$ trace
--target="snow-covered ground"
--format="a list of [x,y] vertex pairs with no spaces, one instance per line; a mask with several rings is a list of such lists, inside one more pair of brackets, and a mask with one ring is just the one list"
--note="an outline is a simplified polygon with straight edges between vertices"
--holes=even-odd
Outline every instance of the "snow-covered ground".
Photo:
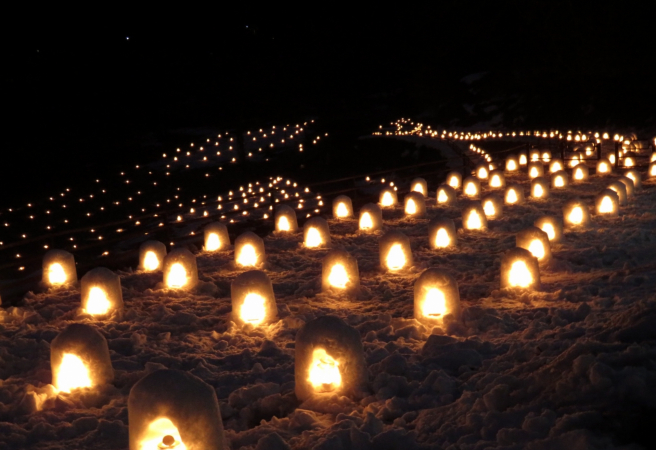
[[[502,253],[515,246],[515,233],[531,225],[540,214],[561,215],[561,206],[575,195],[586,200],[592,209],[594,196],[617,176],[595,177],[561,191],[553,190],[548,201],[530,200],[526,175],[509,176],[509,181],[523,184],[528,201],[522,206],[505,206],[503,218],[490,221],[488,232],[460,232],[458,250],[430,250],[427,238],[427,222],[434,216],[452,217],[460,228],[460,207],[437,208],[434,197],[439,180],[429,180],[428,218],[405,219],[400,208],[384,211],[385,229],[401,230],[411,238],[415,266],[406,272],[390,274],[379,269],[378,240],[382,232],[370,235],[357,232],[357,221],[330,221],[333,248],[345,249],[358,259],[362,288],[357,295],[341,296],[321,294],[321,260],[327,251],[303,248],[302,233],[266,236],[266,272],[272,279],[281,321],[259,329],[238,329],[230,323],[230,283],[241,271],[234,269],[232,252],[197,253],[200,285],[191,293],[162,289],[161,275],[121,271],[125,313],[112,321],[89,321],[107,338],[116,375],[114,385],[58,395],[35,410],[35,400],[50,393],[49,343],[69,322],[78,321],[79,291],[69,287],[26,296],[25,306],[0,310],[0,449],[128,449],[127,399],[131,387],[147,373],[160,368],[182,368],[216,388],[230,449],[473,449],[496,448],[537,449],[648,448],[656,406],[656,316],[654,258],[656,254],[656,183],[647,180],[616,219],[593,216],[593,226],[586,231],[566,232],[562,243],[553,246],[553,262],[541,271],[542,287],[538,292],[499,290],[499,270]],[[325,314],[338,315],[361,333],[368,365],[370,395],[360,400],[335,396],[299,403],[294,394],[294,343],[296,333],[305,322]],[[462,321],[443,329],[428,330],[413,319],[413,284],[424,269],[443,268],[458,280],[464,311]]]

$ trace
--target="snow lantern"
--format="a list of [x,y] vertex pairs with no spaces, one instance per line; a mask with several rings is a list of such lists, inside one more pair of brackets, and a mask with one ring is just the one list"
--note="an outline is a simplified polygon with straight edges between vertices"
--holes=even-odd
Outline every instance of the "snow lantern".
[[549,172],[552,174],[557,173],[555,172],[563,171],[565,168],[563,161],[559,158],[555,158],[550,161],[549,168]]
[[304,223],[304,246],[310,248],[316,248],[328,246],[331,241],[329,226],[326,220],[321,217],[312,217]]
[[633,157],[629,156],[628,156],[623,159],[623,166],[626,167],[634,167],[635,165],[635,161]]
[[347,252],[342,250],[332,250],[323,258],[322,265],[322,291],[334,290],[341,291],[348,291],[357,290],[360,285],[359,271],[358,267],[357,260]]
[[595,207],[596,213],[600,215],[613,216],[617,216],[619,212],[619,196],[614,190],[610,189],[606,189],[596,196],[595,201]]
[[601,158],[597,163],[596,168],[596,173],[602,175],[606,175],[612,173],[612,166],[609,160],[605,158]]
[[642,177],[639,171],[635,169],[631,169],[631,170],[626,171],[625,176],[633,181],[634,185],[634,189],[637,190],[641,188],[642,186]]
[[463,229],[468,230],[483,230],[487,228],[487,221],[485,213],[481,203],[479,202],[473,202],[468,205],[462,210],[462,219]]
[[461,188],[463,179],[461,173],[456,171],[452,171],[447,174],[446,180],[446,184],[457,190]]
[[532,226],[523,230],[516,234],[516,246],[528,250],[533,256],[537,258],[539,263],[544,264],[548,263],[552,257],[549,238],[548,234],[538,227]]
[[480,183],[476,178],[469,176],[464,180],[463,187],[463,193],[470,198],[474,198],[478,196],[481,190]]
[[550,151],[542,151],[541,154],[541,158],[543,162],[548,162],[551,160],[551,156],[552,156]]
[[275,232],[296,232],[298,229],[298,224],[296,214],[294,210],[290,206],[286,205],[281,205],[276,208],[275,215]]
[[538,161],[531,161],[528,165],[528,173],[529,179],[537,178],[538,177],[542,177],[544,174],[544,167],[542,163]]
[[383,223],[382,211],[380,207],[376,204],[372,203],[368,203],[363,206],[360,210],[359,217],[359,229],[364,232],[373,232],[382,229]]
[[518,184],[512,184],[507,186],[504,196],[504,203],[511,205],[516,205],[524,203],[524,194],[522,186]]
[[461,315],[461,306],[458,285],[454,277],[442,270],[433,268],[424,271],[414,283],[414,318],[419,321],[428,325],[441,325],[445,316],[450,314],[457,320]]
[[548,181],[543,177],[532,178],[530,189],[531,197],[535,199],[548,199],[550,192],[550,185]]
[[205,226],[204,231],[204,247],[205,251],[213,251],[224,250],[230,245],[230,241],[227,228],[225,225],[219,222],[213,222]]
[[164,283],[167,288],[174,289],[191,289],[195,287],[198,282],[198,275],[196,259],[195,255],[185,248],[179,248],[173,250],[165,257],[163,265],[164,279]]
[[231,284],[232,316],[232,321],[241,326],[246,324],[250,324],[254,326],[271,323],[277,319],[278,311],[271,281],[265,272],[258,270],[252,270],[243,273],[236,277]]
[[413,266],[413,258],[409,238],[404,234],[398,231],[389,231],[380,238],[379,243],[380,264],[383,269],[391,271],[397,271]]
[[619,182],[623,184],[624,184],[626,190],[627,198],[629,198],[633,197],[634,193],[635,187],[633,180],[630,178],[625,176],[621,176],[616,180]]
[[627,190],[625,185],[619,181],[614,181],[608,185],[608,188],[616,192],[619,198],[619,202],[620,206],[625,206],[628,202]]
[[565,225],[572,227],[585,227],[589,225],[590,220],[590,216],[587,205],[577,198],[567,202],[563,208],[563,217]]
[[530,162],[535,162],[540,161],[540,151],[536,149],[534,149],[529,152],[529,156]]
[[498,195],[494,194],[489,194],[482,198],[482,202],[483,209],[487,219],[497,219],[501,217],[503,213],[503,201]]
[[[649,161],[651,162],[655,162],[656,160],[656,151],[651,153]],[[655,138],[655,142],[656,144],[656,140]]]
[[505,164],[505,170],[508,172],[515,172],[520,169],[519,168],[519,162],[517,157],[513,155],[506,157]]
[[436,201],[437,199],[437,204],[442,205],[451,205],[457,201],[457,194],[455,189],[447,184],[443,184],[438,187]]
[[142,243],[139,250],[139,269],[150,272],[161,270],[163,262],[167,254],[166,245],[158,241],[150,240]]
[[264,243],[262,239],[252,232],[246,231],[235,240],[234,251],[236,265],[240,267],[256,267],[264,263],[265,253]]
[[481,163],[476,166],[476,167],[474,171],[475,177],[479,179],[480,180],[487,179],[489,175],[489,166],[485,163]]
[[552,173],[551,178],[551,182],[552,188],[556,189],[565,188],[568,186],[569,182],[568,176],[564,169],[556,172]]
[[492,189],[499,189],[504,188],[506,184],[505,177],[503,171],[497,170],[493,170],[495,171],[490,172],[489,181],[489,187]]
[[528,158],[526,152],[520,152],[518,156],[518,162],[520,166],[526,166],[528,163]]
[[343,195],[338,195],[333,201],[333,219],[343,219],[352,218],[354,215],[352,203],[351,199],[347,196]]
[[84,312],[93,316],[103,316],[117,310],[123,309],[123,302],[120,278],[117,274],[106,268],[99,267],[88,271],[81,279],[81,284],[80,288],[81,296],[81,306]]
[[47,251],[42,260],[42,281],[45,286],[58,286],[77,282],[77,271],[74,256],[70,253],[63,250],[58,250],[55,249]]
[[406,216],[419,218],[424,216],[426,211],[425,202],[424,196],[417,192],[411,192],[406,194],[404,198],[404,209]]
[[384,188],[380,193],[380,197],[379,202],[381,207],[394,207],[398,202],[397,192],[392,188]]
[[192,374],[183,371],[162,369],[150,373],[137,382],[130,391],[128,402],[129,450],[163,449],[190,450],[198,449],[209,450],[228,450],[224,437],[223,427],[219,405],[214,388]]
[[107,342],[104,336],[95,328],[86,324],[74,323],[69,325],[55,337],[50,346],[50,358],[52,374],[52,383],[58,391],[69,393],[74,389],[83,388],[91,388],[95,386],[111,383],[114,378],[114,372],[112,366]]
[[589,170],[588,166],[584,163],[578,163],[573,169],[573,173],[572,177],[574,181],[584,181],[588,180],[589,176]]
[[561,220],[553,216],[548,215],[544,215],[535,220],[534,226],[540,229],[546,233],[550,242],[558,242],[562,239],[563,228]]
[[425,179],[420,177],[416,177],[418,178],[413,179],[411,183],[411,191],[413,192],[417,192],[425,196],[428,194],[427,183]]
[[304,401],[314,396],[325,394],[351,395],[360,392],[364,392],[367,387],[368,375],[360,333],[341,319],[334,316],[323,316],[306,323],[297,333],[295,343],[295,393],[299,401]]
[[539,266],[538,259],[532,255],[530,251],[520,247],[516,247],[507,251],[502,257],[501,266],[500,284],[501,288],[531,288],[535,289],[539,288],[540,282]]
[[457,246],[457,234],[455,224],[452,219],[444,218],[434,218],[429,222],[428,229],[429,243],[431,248],[435,249],[453,247]]
[[648,167],[648,175],[651,177],[655,177],[656,175],[656,161],[651,161]]

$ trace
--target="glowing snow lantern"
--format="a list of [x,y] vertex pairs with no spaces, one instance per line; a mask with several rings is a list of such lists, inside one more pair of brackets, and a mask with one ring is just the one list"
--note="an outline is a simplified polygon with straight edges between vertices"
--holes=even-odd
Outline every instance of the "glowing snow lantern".
[[482,205],[487,219],[497,219],[501,217],[503,213],[503,203],[502,199],[498,196],[494,194],[489,194],[482,198]]
[[518,158],[518,162],[520,166],[526,166],[528,163],[528,158],[526,153],[525,152],[521,152],[523,153],[520,153]]
[[619,212],[619,198],[618,194],[614,191],[610,189],[606,189],[596,196],[595,201],[595,207],[596,213],[600,215],[611,216],[617,216]]
[[329,226],[326,220],[320,217],[312,217],[304,223],[304,246],[310,248],[317,248],[329,246],[331,241]]
[[489,168],[487,164],[482,163],[477,165],[474,172],[476,177],[480,180],[485,179],[487,179],[489,175]]
[[622,206],[626,205],[628,202],[628,198],[626,186],[622,182],[618,181],[614,181],[608,185],[608,188],[616,192],[619,198],[619,205]]
[[648,167],[648,173],[649,177],[656,177],[656,161],[653,161],[652,163],[651,161]]
[[323,316],[306,323],[297,333],[295,344],[295,393],[298,400],[303,401],[315,396],[325,394],[353,395],[362,396],[367,388],[368,375],[360,333],[354,328],[348,325],[340,318],[333,316]]
[[606,175],[612,173],[612,166],[609,160],[604,158],[601,158],[597,163],[596,169],[596,173],[602,175]]
[[530,151],[529,156],[530,162],[536,162],[540,161],[540,151],[536,149],[534,149]]
[[566,203],[563,209],[563,216],[564,224],[570,227],[587,227],[590,222],[590,216],[587,205],[579,199],[573,199]]
[[462,219],[463,229],[468,230],[483,230],[487,228],[487,221],[485,213],[481,203],[479,202],[472,202],[462,210]]
[[443,184],[438,187],[436,196],[437,204],[442,205],[450,205],[454,204],[457,200],[457,194],[455,189],[447,184]]
[[445,317],[450,315],[453,320],[459,320],[461,316],[461,306],[458,285],[455,279],[443,270],[432,268],[424,271],[414,284],[414,318],[419,321],[428,325],[439,325],[443,324]]
[[198,282],[198,276],[196,258],[188,249],[184,248],[173,249],[165,258],[163,263],[164,285],[170,289],[191,289],[195,287]]
[[525,198],[524,197],[524,193],[521,185],[516,184],[512,184],[507,187],[505,191],[504,198],[504,203],[511,205],[516,205],[524,203]]
[[452,171],[447,174],[446,180],[446,184],[457,190],[461,188],[462,184],[462,175],[460,172]]
[[565,167],[562,160],[558,158],[554,158],[556,159],[552,159],[549,165],[549,172],[553,174],[560,171],[563,171]]
[[430,221],[428,227],[429,245],[434,249],[448,248],[457,246],[458,239],[455,224],[452,219],[444,218],[435,218]]
[[287,205],[281,205],[276,208],[275,215],[275,232],[296,232],[298,228],[296,213],[293,208]]
[[75,283],[77,282],[77,274],[74,256],[70,253],[63,250],[58,250],[54,249],[47,252],[44,256],[42,262],[42,283],[46,286],[57,286]]
[[556,172],[552,173],[551,178],[551,182],[552,188],[557,189],[563,189],[567,187],[569,183],[568,174],[563,170]]
[[406,216],[419,218],[424,216],[426,211],[425,202],[424,196],[417,192],[409,192],[404,198],[404,209]]
[[423,195],[423,196],[427,196],[428,192],[426,179],[422,178],[418,177],[418,178],[413,179],[411,183],[411,191],[413,192],[417,192]]
[[573,173],[572,177],[574,181],[584,181],[588,180],[589,176],[589,170],[588,166],[584,163],[578,163],[573,169]]
[[180,450],[202,449],[207,450],[227,450],[228,446],[224,438],[223,427],[219,405],[214,388],[190,373],[177,370],[157,370],[147,375],[136,383],[131,389],[128,400],[129,450],[171,449]]
[[540,285],[540,279],[538,259],[532,255],[530,251],[520,247],[516,247],[506,252],[502,258],[500,271],[501,275],[500,284],[501,288],[514,288],[537,289]]
[[235,262],[238,267],[257,267],[264,263],[265,253],[264,243],[262,239],[252,232],[248,231],[240,235],[235,241],[234,250]]
[[204,247],[206,251],[213,251],[224,250],[230,245],[230,241],[227,228],[225,225],[219,222],[213,222],[205,226],[204,231]]
[[537,258],[539,263],[544,264],[548,263],[552,257],[549,237],[547,233],[538,227],[533,226],[525,229],[516,234],[516,246],[530,251],[533,256]]
[[352,203],[351,199],[347,196],[343,195],[338,195],[333,201],[333,218],[338,219],[345,219],[352,218],[354,215]]
[[84,312],[93,316],[104,316],[113,312],[123,309],[123,302],[120,278],[118,275],[108,269],[102,267],[98,267],[87,272],[81,279],[80,291],[81,293],[81,307]]
[[549,151],[543,151],[541,155],[542,161],[545,162],[549,162],[551,159],[551,152]]
[[529,179],[533,179],[538,177],[542,177],[544,174],[544,167],[542,163],[538,161],[533,161],[528,164],[528,173]]
[[114,378],[114,372],[112,366],[107,342],[104,336],[95,328],[86,324],[73,323],[69,325],[55,337],[50,346],[50,358],[52,374],[52,383],[58,391],[67,393],[80,388],[92,388],[96,386],[111,383]]
[[538,177],[531,180],[531,184],[530,189],[531,197],[535,199],[547,199],[550,194],[550,187],[548,181],[543,177]]
[[373,232],[382,229],[383,223],[382,211],[380,207],[373,203],[368,203],[363,206],[360,210],[359,217],[359,229],[364,232]]
[[623,161],[623,166],[626,167],[634,167],[635,165],[635,161],[633,157],[629,156],[627,156]]
[[492,189],[499,189],[504,188],[506,184],[505,177],[502,171],[498,170],[490,171],[489,182],[489,187]]
[[325,292],[331,290],[350,292],[359,288],[360,284],[359,272],[357,260],[345,251],[339,250],[331,250],[324,258],[322,264],[322,290]]
[[167,254],[166,246],[158,241],[150,240],[142,243],[139,249],[139,270],[150,272],[161,270],[163,261]]
[[391,207],[395,206],[398,202],[397,192],[392,188],[385,188],[381,191],[380,196],[379,203],[381,207]]
[[642,185],[642,177],[639,171],[635,169],[631,169],[631,170],[626,171],[625,176],[630,179],[631,179],[634,185],[634,190],[636,190],[641,189]]
[[614,165],[616,161],[616,158],[614,154],[609,154],[607,158],[611,165]]
[[505,165],[505,170],[508,172],[515,172],[520,169],[519,168],[519,162],[516,156],[512,155],[506,158]]
[[468,177],[464,180],[463,187],[463,193],[470,198],[474,198],[478,196],[481,190],[480,186],[480,182],[476,178],[472,177]]
[[534,226],[540,229],[547,234],[547,236],[550,242],[559,242],[562,238],[563,228],[562,223],[559,219],[554,216],[544,215],[535,220]]
[[271,281],[265,272],[257,270],[252,270],[240,274],[231,284],[232,315],[232,321],[241,326],[248,324],[255,326],[272,323],[277,319],[278,311]]
[[388,231],[379,239],[379,251],[381,267],[386,270],[395,271],[405,269],[413,265],[413,258],[409,238],[404,234],[398,231]]
[[621,183],[625,185],[626,193],[628,198],[633,197],[635,189],[635,187],[634,183],[632,179],[626,176],[621,176],[616,180]]

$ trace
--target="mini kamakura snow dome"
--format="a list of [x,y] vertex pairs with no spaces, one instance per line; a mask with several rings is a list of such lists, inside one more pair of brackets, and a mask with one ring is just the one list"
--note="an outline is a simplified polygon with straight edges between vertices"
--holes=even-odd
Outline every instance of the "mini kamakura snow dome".
[[294,210],[290,206],[286,205],[281,205],[276,208],[275,215],[275,232],[296,232],[298,229],[298,224],[296,214]]
[[607,188],[612,190],[616,192],[618,196],[620,206],[624,206],[628,203],[628,199],[627,190],[625,185],[619,181],[614,181],[609,184]]
[[505,177],[503,171],[498,170],[490,171],[489,182],[489,187],[492,189],[501,189],[505,187],[506,183]]
[[575,182],[580,181],[587,181],[589,177],[589,170],[588,166],[584,163],[580,163],[573,167],[573,173],[572,178]]
[[575,198],[566,203],[563,208],[563,216],[564,224],[569,227],[581,228],[589,226],[590,221],[590,216],[588,207],[581,199]]
[[552,173],[551,180],[552,188],[557,189],[562,189],[567,187],[569,183],[568,174],[563,170]]
[[357,260],[347,252],[342,250],[332,250],[323,258],[322,265],[322,291],[326,292],[331,290],[340,291],[350,291],[357,290],[360,285],[359,271],[358,267]]
[[550,242],[559,242],[562,238],[562,234],[563,226],[561,220],[553,216],[548,215],[544,215],[535,220],[534,226],[540,229],[546,233]]
[[538,227],[532,226],[525,229],[516,234],[516,246],[527,250],[531,252],[531,254],[537,258],[539,263],[546,264],[550,261],[552,256],[549,237],[548,234]]
[[550,161],[549,167],[549,171],[551,174],[555,174],[556,172],[563,171],[565,168],[563,161],[559,158],[555,158]]
[[379,202],[381,207],[393,207],[398,204],[398,199],[397,192],[392,188],[385,188],[381,190],[380,195]]
[[528,160],[527,153],[525,152],[520,152],[518,156],[518,162],[520,166],[525,166],[528,164]]
[[639,171],[635,169],[631,169],[631,170],[626,171],[625,176],[633,181],[634,185],[634,190],[639,190],[642,186],[642,177]]
[[246,231],[235,239],[234,252],[235,264],[240,267],[257,267],[264,263],[265,253],[264,243],[262,239],[252,232]]
[[176,370],[158,370],[147,375],[136,383],[131,389],[128,400],[129,440],[129,450],[159,449],[216,450],[228,450],[223,431],[223,426],[219,406],[214,388],[192,374]]
[[531,288],[535,289],[539,288],[540,284],[539,264],[537,258],[532,255],[531,252],[523,248],[516,247],[507,251],[502,258],[500,272],[501,277],[500,282],[501,288]]
[[330,245],[331,241],[329,226],[326,220],[320,217],[312,217],[304,223],[304,246],[310,248],[320,248]]
[[446,184],[457,190],[461,188],[462,186],[462,182],[463,178],[461,173],[456,171],[452,171],[447,174],[446,180]]
[[278,311],[271,281],[265,272],[257,270],[252,270],[240,274],[231,284],[232,316],[232,321],[241,326],[241,325],[250,324],[254,326],[272,323],[277,319]]
[[598,160],[596,167],[596,173],[599,175],[607,175],[611,173],[612,173],[612,166],[609,160],[605,158],[602,158]]
[[598,215],[613,216],[617,216],[619,212],[619,197],[616,192],[610,189],[606,189],[596,196],[595,201],[595,210]]
[[635,160],[633,156],[626,156],[626,157],[622,159],[623,165],[623,167],[627,168],[636,166],[635,165]]
[[444,184],[439,186],[437,190],[436,197],[437,204],[442,205],[450,205],[454,204],[457,200],[457,194],[455,189],[447,184]]
[[363,206],[360,210],[359,217],[359,227],[360,231],[367,232],[373,232],[382,229],[383,223],[382,211],[380,207],[373,203],[368,203]]
[[428,229],[429,243],[431,248],[436,249],[453,247],[457,246],[457,241],[458,243],[456,228],[454,221],[448,218],[434,218],[429,222]]
[[476,167],[474,171],[474,176],[480,180],[483,180],[488,178],[489,174],[489,167],[487,163],[479,163]]
[[411,186],[411,191],[413,192],[417,192],[425,196],[428,194],[427,183],[425,179],[420,177],[416,177],[418,178],[413,179],[410,186]]
[[525,199],[523,189],[521,185],[517,184],[512,184],[507,186],[504,195],[504,203],[511,205],[516,205],[523,204]]
[[103,316],[112,312],[123,309],[123,302],[120,278],[117,274],[106,268],[98,267],[87,272],[81,279],[81,307],[85,313],[95,316]]
[[345,219],[354,217],[354,213],[351,199],[347,196],[343,195],[338,195],[333,201],[333,219]]
[[531,197],[535,199],[547,199],[550,194],[550,185],[548,181],[543,177],[532,178],[530,188]]
[[532,149],[531,151],[530,149],[529,156],[530,162],[535,162],[540,161],[540,156],[541,158],[540,151],[537,149]]
[[230,245],[230,241],[227,228],[225,225],[219,222],[213,222],[204,227],[204,241],[205,243],[204,247],[205,251],[213,251],[224,250]]
[[42,262],[42,281],[45,286],[56,286],[77,283],[77,271],[74,256],[70,253],[63,250],[58,250],[54,249],[47,252],[44,256]]
[[196,256],[185,248],[179,248],[171,251],[164,260],[163,269],[164,284],[167,288],[174,289],[192,289],[198,284],[198,276]]
[[142,243],[139,250],[139,269],[149,272],[157,271],[162,269],[163,262],[167,254],[166,245],[158,241],[150,240]]
[[470,198],[476,198],[479,194],[481,189],[479,180],[475,178],[470,176],[465,179],[463,183],[463,191],[464,195]]
[[393,230],[384,234],[379,241],[379,253],[381,266],[384,270],[395,271],[405,269],[413,265],[413,258],[409,238],[401,232]]
[[406,216],[411,217],[420,218],[424,216],[426,211],[425,203],[425,199],[423,195],[417,192],[411,192],[406,194],[404,198],[404,209]]
[[472,202],[462,209],[462,223],[463,229],[468,230],[483,230],[487,229],[487,221],[485,213],[481,203],[479,202]]
[[110,383],[114,380],[114,375],[107,342],[104,336],[95,328],[86,324],[73,323],[69,325],[55,337],[50,346],[50,358],[52,374],[52,383],[58,391],[69,393],[74,389],[83,388],[89,388]]
[[432,268],[424,271],[414,284],[414,318],[419,321],[428,325],[441,325],[446,315],[451,314],[455,320],[459,320],[461,316],[461,306],[458,285],[455,279],[443,270]]
[[368,375],[360,333],[341,319],[334,316],[322,316],[307,323],[297,332],[295,344],[295,392],[298,400],[304,401],[314,396],[325,394],[334,394],[350,396],[367,390]]
[[626,192],[627,198],[629,198],[633,197],[635,189],[634,181],[630,178],[625,176],[621,176],[616,180],[619,182],[623,184],[624,184]]
[[542,151],[541,154],[541,158],[543,162],[548,162],[550,161],[552,156],[550,151]]
[[495,194],[489,194],[483,197],[482,202],[483,209],[485,214],[488,219],[496,219],[500,218],[503,214],[503,202],[499,196]]
[[531,161],[528,165],[528,173],[529,179],[537,178],[538,177],[542,177],[544,174],[544,167],[541,161]]
[[519,170],[519,163],[518,159],[515,155],[511,155],[506,158],[505,163],[505,170],[508,172],[515,172]]

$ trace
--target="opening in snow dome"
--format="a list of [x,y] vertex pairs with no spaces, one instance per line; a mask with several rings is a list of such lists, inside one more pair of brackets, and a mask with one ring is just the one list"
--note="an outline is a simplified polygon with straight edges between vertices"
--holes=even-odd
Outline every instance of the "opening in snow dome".
[[128,400],[129,450],[162,450],[166,449],[187,450],[201,449],[208,450],[228,450],[224,437],[223,426],[219,406],[214,388],[192,374],[176,370],[157,370],[147,375],[136,383],[130,391]]
[[448,218],[438,218],[436,217],[431,220],[428,226],[428,234],[430,247],[436,249],[456,247],[458,242],[456,228],[454,221]]
[[167,254],[166,246],[162,242],[151,240],[141,243],[139,250],[139,270],[150,272],[161,270],[163,262]]
[[504,198],[504,202],[509,205],[516,205],[524,203],[525,197],[524,199],[524,194],[522,186],[517,184],[512,184],[507,186],[505,191]]
[[655,162],[656,160],[656,151],[650,154],[650,158],[649,161],[651,162]]
[[550,186],[548,181],[543,177],[538,177],[531,180],[530,191],[532,198],[537,199],[547,199],[550,194]]
[[499,189],[504,188],[506,184],[505,177],[503,172],[499,170],[495,170],[490,172],[489,181],[489,187],[492,189]]
[[624,184],[625,190],[626,190],[627,198],[629,198],[633,197],[634,193],[635,187],[633,180],[630,178],[625,176],[621,176],[619,177],[618,177],[617,181],[623,184]]
[[271,281],[265,272],[258,270],[253,270],[242,273],[231,282],[232,317],[233,322],[241,326],[248,324],[255,326],[272,323],[277,319],[278,311]]
[[612,166],[609,160],[605,158],[602,158],[598,160],[596,167],[596,173],[600,175],[606,175],[612,173]]
[[552,156],[550,151],[542,151],[541,154],[541,158],[543,162],[548,162],[550,161]]
[[163,266],[164,280],[165,286],[170,289],[191,289],[195,287],[198,282],[198,278],[196,258],[188,249],[184,248],[173,249],[165,258]]
[[505,170],[508,172],[515,172],[519,170],[519,162],[517,157],[513,155],[511,155],[506,158],[505,163]]
[[523,248],[517,247],[507,251],[502,258],[501,265],[501,275],[500,284],[501,288],[526,288],[537,289],[540,285],[540,277],[538,260],[527,250]]
[[265,253],[264,243],[262,239],[252,232],[246,231],[235,240],[234,250],[235,264],[239,267],[257,267],[264,263]]
[[587,227],[590,222],[590,216],[587,205],[577,198],[566,203],[563,208],[563,216],[564,224],[569,227]]
[[615,164],[616,160],[616,158],[614,154],[609,154],[607,158],[611,165],[611,166]]
[[54,249],[47,252],[44,256],[42,262],[42,281],[45,286],[57,286],[75,283],[77,282],[77,274],[74,256],[70,253],[63,250],[58,250]]
[[619,200],[619,205],[622,206],[626,205],[628,203],[628,199],[627,190],[625,185],[619,181],[612,181],[608,186],[608,188],[616,192],[618,196]]
[[304,246],[310,248],[320,248],[330,245],[331,240],[329,226],[326,220],[320,217],[312,217],[304,223]]
[[619,197],[615,191],[610,189],[606,189],[596,196],[595,201],[595,207],[596,213],[600,215],[613,216],[617,216],[619,212]]
[[286,205],[281,205],[276,208],[275,215],[275,232],[295,232],[298,230],[298,226],[296,214],[294,210],[290,206]]
[[379,253],[381,266],[384,270],[397,271],[405,269],[413,265],[413,258],[409,238],[401,232],[392,230],[384,234],[379,241]]
[[330,290],[345,291],[350,291],[357,290],[360,285],[359,272],[357,260],[347,252],[342,250],[332,250],[323,258],[322,265],[322,291],[326,292]]
[[373,232],[382,229],[383,223],[382,212],[381,208],[377,205],[373,203],[368,203],[363,206],[360,210],[359,217],[359,227],[360,231],[367,232]]
[[393,207],[398,204],[398,200],[397,193],[393,188],[384,188],[380,193],[379,202],[381,207]]
[[634,167],[635,165],[635,160],[632,156],[628,156],[623,159],[623,166],[628,168],[629,167]]
[[526,152],[521,152],[518,157],[518,162],[520,166],[526,166],[528,163],[528,158]]
[[634,190],[639,190],[642,186],[642,177],[639,171],[635,169],[632,169],[625,172],[625,176],[633,181],[634,185]]
[[225,225],[219,222],[213,222],[205,226],[204,231],[204,247],[206,251],[213,251],[224,250],[230,245],[230,241],[227,228]]
[[96,386],[110,383],[114,380],[114,375],[107,342],[104,336],[95,328],[86,324],[73,323],[69,325],[55,337],[50,346],[50,358],[52,374],[52,383],[58,391],[67,393],[80,388],[92,388]]
[[463,185],[463,191],[464,195],[470,198],[474,198],[478,196],[481,190],[480,186],[480,182],[476,178],[469,176],[464,180]]
[[648,173],[649,177],[656,177],[656,161],[651,161],[648,167]]
[[457,200],[457,194],[455,189],[449,185],[443,184],[438,187],[436,196],[436,200],[439,205],[450,205],[454,204]]
[[476,178],[480,180],[487,179],[489,175],[489,168],[487,164],[488,163],[481,163],[476,166],[474,173]]
[[528,164],[528,173],[529,179],[533,179],[538,177],[542,177],[544,174],[544,167],[542,163],[538,161],[533,161]]
[[353,208],[351,199],[345,195],[338,195],[333,201],[333,219],[344,219],[353,218],[354,216]]
[[481,203],[479,202],[473,202],[463,208],[462,213],[462,219],[463,229],[468,230],[483,230],[487,228],[487,221],[485,213]]
[[529,156],[530,162],[535,162],[540,161],[540,156],[541,158],[540,151],[537,149],[532,149],[531,151],[530,149]]
[[555,172],[551,174],[551,180],[552,188],[556,189],[560,189],[568,187],[569,182],[567,173],[563,170]]
[[589,176],[589,170],[588,166],[584,163],[580,163],[573,167],[573,173],[572,177],[574,181],[584,181],[588,180]]
[[462,175],[461,173],[456,171],[452,171],[447,174],[446,180],[446,184],[457,190],[461,188],[462,184]]
[[458,285],[454,277],[442,270],[432,268],[424,271],[414,284],[414,315],[415,319],[428,325],[441,325],[446,315],[451,314],[455,320],[460,319],[461,313],[461,306]]
[[424,216],[426,211],[425,203],[425,199],[423,195],[417,192],[411,192],[406,194],[404,198],[404,209],[406,216],[420,218]]
[[534,221],[534,226],[540,229],[546,233],[550,242],[558,242],[562,239],[562,235],[563,227],[561,220],[554,216],[548,215],[543,215]]
[[123,310],[123,302],[120,278],[117,274],[106,268],[98,267],[87,272],[81,279],[81,306],[84,312],[93,316],[103,316],[117,310]]
[[557,173],[555,172],[563,171],[565,168],[563,161],[559,158],[555,158],[553,159],[552,159],[549,165],[549,172],[552,174]]
[[413,179],[411,183],[411,191],[413,192],[417,192],[423,195],[423,196],[427,196],[428,192],[427,187],[427,183],[425,179],[420,177],[416,177],[418,178]]
[[368,377],[364,353],[359,331],[348,325],[341,319],[334,316],[323,316],[306,323],[297,333],[295,344],[295,392],[298,400],[304,401],[314,396],[324,394],[336,394],[349,396],[366,390]]
[[488,220],[489,219],[496,219],[500,218],[503,214],[503,201],[498,195],[494,194],[489,194],[483,197],[482,202],[483,209]]
[[525,229],[516,234],[516,246],[530,251],[532,255],[536,257],[541,264],[545,264],[550,261],[552,256],[549,237],[547,233],[538,227],[532,226]]

